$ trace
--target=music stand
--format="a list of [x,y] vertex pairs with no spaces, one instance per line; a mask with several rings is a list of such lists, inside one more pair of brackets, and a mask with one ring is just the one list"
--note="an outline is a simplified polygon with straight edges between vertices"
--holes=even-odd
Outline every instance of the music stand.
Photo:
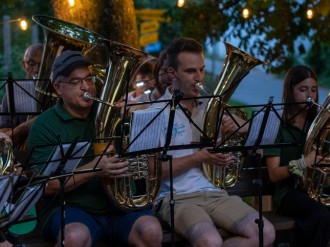
[[[217,144],[213,151],[218,152],[237,150],[253,150],[251,155],[253,163],[258,164],[258,178],[253,181],[254,184],[258,185],[259,210],[259,218],[255,220],[259,230],[259,246],[263,246],[263,230],[262,207],[262,186],[263,184],[261,170],[261,155],[257,151],[258,149],[277,148],[281,148],[300,145],[303,136],[302,134],[298,140],[288,128],[288,131],[294,141],[291,143],[276,143],[275,140],[280,126],[286,126],[287,122],[284,122],[281,115],[275,107],[278,106],[304,104],[305,105],[297,114],[306,108],[310,109],[312,105],[307,102],[302,103],[273,104],[273,97],[270,97],[268,104],[264,105],[240,106],[243,107],[261,107],[260,111],[255,111],[252,116],[243,126],[239,126],[237,122],[238,129],[228,137],[221,141],[221,143]],[[224,146],[229,139],[237,133],[248,123],[250,123],[248,134],[243,145],[234,147]],[[230,117],[235,121],[230,111],[230,109],[238,107],[226,107],[222,113]],[[294,117],[294,116],[287,121],[290,122]]]
[[16,182],[18,178],[18,176],[16,175],[10,174],[12,175],[5,175],[0,177],[0,190],[1,194],[0,201],[0,212],[2,211],[9,198],[12,194],[14,185]]
[[42,169],[37,173],[42,175],[36,178],[36,182],[41,179],[46,181],[51,180],[58,179],[60,183],[60,188],[59,195],[60,193],[61,213],[61,246],[64,246],[64,242],[65,214],[65,206],[64,189],[67,178],[77,173],[81,173],[93,171],[96,169],[88,170],[74,171],[80,162],[82,158],[85,158],[85,155],[90,145],[90,141],[81,141],[75,140],[69,143],[65,142],[65,143],[60,142],[60,140],[58,144],[45,145],[41,145],[33,148],[30,153],[28,160],[29,161],[33,154],[35,152],[39,149],[44,148],[49,148],[53,150],[50,156],[46,160],[28,164],[33,167],[43,165]]
[[[33,177],[29,181],[19,188],[17,188],[17,184],[21,183],[18,180],[19,176],[13,174],[5,177],[9,179],[9,186],[7,183],[7,189],[4,193],[1,199],[1,205],[0,209],[3,213],[0,218],[0,228],[9,228],[13,225],[24,222],[32,220],[32,217],[27,218],[28,213],[40,198],[43,192],[43,189],[46,183],[46,180],[40,180],[32,184]],[[10,194],[10,196],[7,195]]]
[[[47,108],[46,103],[46,97],[43,97],[43,100],[38,99],[37,93],[50,95],[51,85],[50,80],[42,79],[21,79],[13,80],[12,73],[8,73],[8,78],[4,81],[2,81],[0,89],[5,87],[7,100],[3,100],[3,107],[9,111],[1,111],[0,116],[10,117],[11,126],[12,132],[12,140],[13,138],[13,131],[17,124],[17,122],[24,122],[26,117],[30,115],[38,115]],[[37,83],[43,83],[47,85],[43,88],[44,92],[37,92],[36,87]]]

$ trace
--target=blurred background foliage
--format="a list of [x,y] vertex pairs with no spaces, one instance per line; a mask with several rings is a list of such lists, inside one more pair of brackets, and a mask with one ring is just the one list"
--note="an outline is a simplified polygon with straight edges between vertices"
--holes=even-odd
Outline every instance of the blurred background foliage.
[[[265,61],[269,64],[266,69],[271,72],[281,75],[293,64],[302,63],[309,65],[317,72],[323,85],[330,84],[328,79],[330,75],[330,63],[326,62],[330,54],[330,2],[326,0],[249,0],[245,1],[237,0],[186,0],[184,6],[179,8],[176,0],[132,0],[136,9],[167,9],[165,16],[170,18],[170,22],[160,22],[159,38],[164,48],[172,39],[178,36],[188,36],[196,39],[206,46],[218,43],[221,39],[227,41],[238,40],[238,47],[244,50],[252,55]],[[32,25],[31,15],[38,14],[54,16],[53,3],[68,0],[7,0],[1,1],[0,16],[9,15],[13,18],[26,17],[29,21],[29,25]],[[23,78],[20,62],[26,47],[31,44],[31,32],[27,31],[23,32],[13,24],[11,41],[12,47],[12,69],[15,78]],[[5,77],[2,69],[3,65],[3,39],[0,39],[0,72],[1,78]],[[245,7],[251,11],[248,18],[242,18],[242,11]],[[314,14],[312,19],[306,18],[306,12],[308,8],[312,9]],[[43,32],[39,31],[39,40],[43,43]],[[83,4],[93,0],[76,0]],[[88,13],[92,15],[103,16],[99,13]],[[117,0],[101,0],[105,2],[111,2]]]

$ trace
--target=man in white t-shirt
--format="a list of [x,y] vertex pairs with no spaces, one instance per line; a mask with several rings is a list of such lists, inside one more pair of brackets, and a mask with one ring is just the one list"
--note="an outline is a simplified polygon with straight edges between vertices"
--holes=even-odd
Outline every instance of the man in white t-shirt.
[[[259,230],[255,220],[259,218],[258,212],[244,202],[237,196],[229,196],[226,191],[213,186],[203,174],[201,167],[202,162],[218,166],[225,166],[235,162],[235,157],[230,153],[223,154],[209,152],[207,148],[191,148],[171,151],[167,152],[172,158],[172,162],[164,161],[162,167],[162,176],[163,180],[157,202],[162,202],[159,213],[162,218],[169,223],[171,222],[170,171],[170,163],[172,163],[174,205],[174,223],[175,231],[189,241],[192,246],[258,246],[259,240]],[[170,146],[187,145],[200,141],[200,132],[195,125],[202,129],[203,116],[207,105],[207,99],[198,99],[199,91],[194,85],[204,81],[205,66],[202,46],[195,40],[188,38],[178,38],[172,42],[167,49],[168,61],[168,73],[170,78],[174,78],[171,85],[159,100],[174,99],[178,101],[175,110]],[[271,246],[275,238],[275,230],[271,223],[264,218],[263,234],[264,246]],[[160,142],[163,147],[168,140],[169,120],[173,111],[173,106],[168,106],[164,111],[165,115]],[[216,229],[220,227],[232,232],[234,236],[224,241]],[[164,107],[166,102],[154,104],[150,107]]]

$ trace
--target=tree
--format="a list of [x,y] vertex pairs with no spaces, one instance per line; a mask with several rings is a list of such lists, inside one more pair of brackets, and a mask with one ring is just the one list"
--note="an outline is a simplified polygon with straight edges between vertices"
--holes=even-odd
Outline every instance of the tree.
[[[238,38],[240,41],[240,46],[253,55],[259,57],[263,57],[270,66],[269,69],[273,72],[280,72],[285,70],[294,63],[293,54],[304,55],[309,51],[308,46],[315,50],[323,44],[330,44],[330,34],[329,30],[330,16],[330,6],[327,0],[314,1],[314,5],[307,5],[309,1],[287,0],[250,0],[246,1],[234,0],[203,0],[195,1],[191,0],[186,2],[183,8],[173,8],[169,10],[167,14],[171,17],[172,21],[177,23],[179,32],[178,35],[193,37],[201,42],[205,42],[208,38],[213,43],[221,39]],[[243,8],[249,8],[251,14],[249,18],[245,19],[241,16]],[[314,12],[314,17],[307,20],[306,11],[310,7]],[[330,54],[328,49],[327,53]]]
[[67,0],[52,0],[55,16],[60,19],[79,25],[102,35],[107,39],[128,45],[136,48],[140,48],[133,0],[85,0],[75,1],[74,7],[70,7]]

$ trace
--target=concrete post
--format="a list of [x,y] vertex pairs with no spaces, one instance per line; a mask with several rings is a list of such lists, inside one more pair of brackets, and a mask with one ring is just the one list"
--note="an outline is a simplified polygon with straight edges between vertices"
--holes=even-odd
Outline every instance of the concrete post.
[[10,20],[10,16],[8,15],[4,15],[3,18],[3,29],[4,47],[4,71],[5,75],[3,76],[7,76],[7,73],[10,72],[11,68],[11,39]]

